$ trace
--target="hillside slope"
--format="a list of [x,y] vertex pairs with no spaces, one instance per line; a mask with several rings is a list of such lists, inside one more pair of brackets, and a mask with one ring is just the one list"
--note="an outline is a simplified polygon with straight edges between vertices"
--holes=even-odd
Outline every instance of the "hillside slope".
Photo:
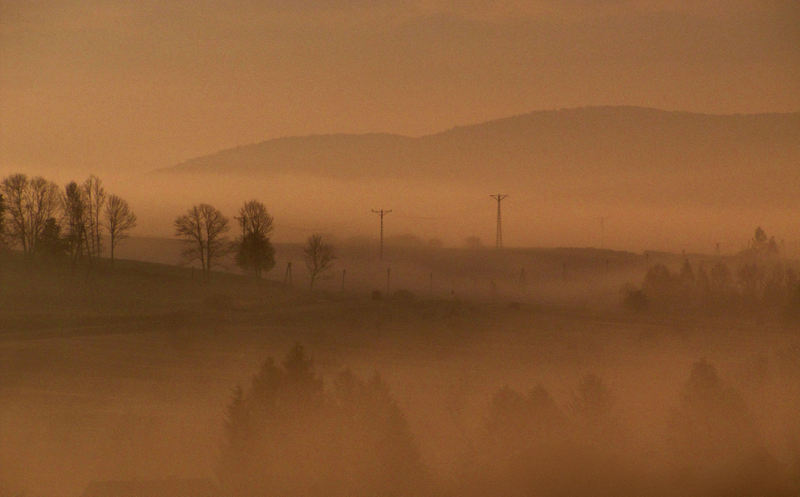
[[640,176],[724,172],[740,176],[792,174],[800,160],[800,113],[743,115],[709,115],[631,107],[591,107],[536,112],[474,125],[457,127],[441,133],[415,138],[387,134],[333,135],[282,138],[221,151],[215,154],[191,159],[161,172],[263,175],[302,173],[336,178],[371,177],[476,180],[500,177],[527,179],[549,176],[617,175]]

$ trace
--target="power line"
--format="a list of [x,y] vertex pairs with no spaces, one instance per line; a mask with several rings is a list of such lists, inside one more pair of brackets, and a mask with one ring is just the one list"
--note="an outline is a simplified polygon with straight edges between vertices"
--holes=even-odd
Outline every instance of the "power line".
[[499,194],[489,195],[497,201],[497,219],[496,242],[496,248],[498,249],[502,248],[503,244],[502,237],[502,229],[501,206],[501,201],[509,196],[506,194],[502,194],[498,193]]
[[385,215],[391,213],[393,210],[388,210],[380,209],[378,210],[372,209],[372,212],[378,214],[380,218],[380,248],[379,259],[381,260],[383,259],[384,239],[384,222],[383,220]]

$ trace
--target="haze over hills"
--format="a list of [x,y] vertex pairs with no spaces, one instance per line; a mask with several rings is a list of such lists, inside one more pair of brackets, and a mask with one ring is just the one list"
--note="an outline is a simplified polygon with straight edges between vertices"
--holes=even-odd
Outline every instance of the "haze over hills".
[[[575,187],[595,194],[609,188],[615,191],[621,187],[631,196],[637,190],[650,196],[655,185],[672,188],[674,179],[684,192],[714,201],[732,195],[738,198],[754,186],[767,190],[758,192],[782,196],[789,179],[800,179],[800,113],[736,115],[711,115],[622,106],[616,107],[592,107],[535,112],[473,125],[461,126],[439,133],[415,138],[388,134],[343,135],[339,134],[281,138],[221,151],[215,154],[188,160],[161,172],[252,175],[307,174],[339,179],[369,176],[380,178],[471,181],[502,180],[541,182],[561,187]],[[715,180],[704,187],[699,180]]]
[[[719,243],[731,250],[744,248],[756,225],[762,225],[795,252],[800,249],[796,228],[800,202],[796,187],[800,182],[800,113],[713,115],[621,106],[539,111],[416,137],[382,134],[338,134],[280,138],[197,157],[149,176],[150,188],[165,191],[137,204],[153,209],[153,234],[167,231],[156,222],[163,212],[179,212],[190,202],[210,202],[230,213],[247,197],[265,199],[281,221],[279,239],[297,242],[314,230],[344,235],[375,235],[371,208],[394,208],[389,229],[396,233],[413,233],[424,239],[436,237],[457,245],[470,235],[481,236],[488,244],[494,235],[495,216],[487,194],[500,191],[511,195],[504,216],[507,244],[519,246],[601,246],[599,217],[612,219],[606,224],[607,248],[710,251]],[[178,202],[175,191],[185,192]]]

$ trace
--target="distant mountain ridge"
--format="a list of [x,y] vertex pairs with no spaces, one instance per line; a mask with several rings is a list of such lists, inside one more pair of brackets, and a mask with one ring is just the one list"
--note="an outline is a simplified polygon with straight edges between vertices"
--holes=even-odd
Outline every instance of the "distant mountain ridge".
[[800,112],[782,113],[715,115],[625,106],[604,106],[538,111],[476,124],[456,127],[434,134],[417,137],[378,133],[316,135],[280,138],[238,147],[191,159],[158,172],[172,174],[272,175],[301,173],[334,178],[409,178],[480,182],[488,180],[543,181],[562,187],[619,187],[621,182],[633,188],[680,178],[684,181],[713,180],[723,173],[725,182],[747,182],[755,177],[757,188],[780,189],[770,178],[800,183]]

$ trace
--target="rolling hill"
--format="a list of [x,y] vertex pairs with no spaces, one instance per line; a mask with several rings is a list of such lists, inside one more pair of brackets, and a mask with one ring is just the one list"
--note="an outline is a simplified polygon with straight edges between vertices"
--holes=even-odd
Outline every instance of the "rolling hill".
[[221,151],[215,154],[194,158],[159,172],[172,174],[203,173],[209,174],[264,175],[301,173],[336,178],[362,178],[366,176],[384,178],[466,180],[482,181],[488,178],[523,180],[577,181],[589,174],[601,183],[609,176],[644,184],[660,177],[727,174],[729,180],[741,179],[747,181],[780,173],[780,183],[785,183],[787,176],[800,179],[800,113],[737,115],[710,115],[632,107],[588,107],[535,112],[473,125],[456,127],[440,133],[415,138],[388,134],[345,135],[339,134],[280,138]]
[[174,211],[191,201],[211,202],[231,213],[244,198],[266,198],[286,227],[305,227],[306,231],[284,232],[294,242],[316,229],[358,236],[375,232],[369,209],[383,205],[394,209],[391,229],[457,244],[471,234],[493,238],[495,221],[487,194],[500,191],[510,194],[507,227],[509,243],[517,246],[600,245],[599,216],[613,218],[608,244],[617,248],[710,251],[719,242],[729,251],[742,249],[758,224],[784,240],[794,255],[800,246],[796,237],[797,215],[800,210],[800,112],[779,114],[711,115],[633,107],[589,107],[536,112],[452,129],[426,136],[409,137],[386,134],[328,135],[281,138],[198,157],[150,175],[149,184],[166,192],[159,199],[177,199]]

